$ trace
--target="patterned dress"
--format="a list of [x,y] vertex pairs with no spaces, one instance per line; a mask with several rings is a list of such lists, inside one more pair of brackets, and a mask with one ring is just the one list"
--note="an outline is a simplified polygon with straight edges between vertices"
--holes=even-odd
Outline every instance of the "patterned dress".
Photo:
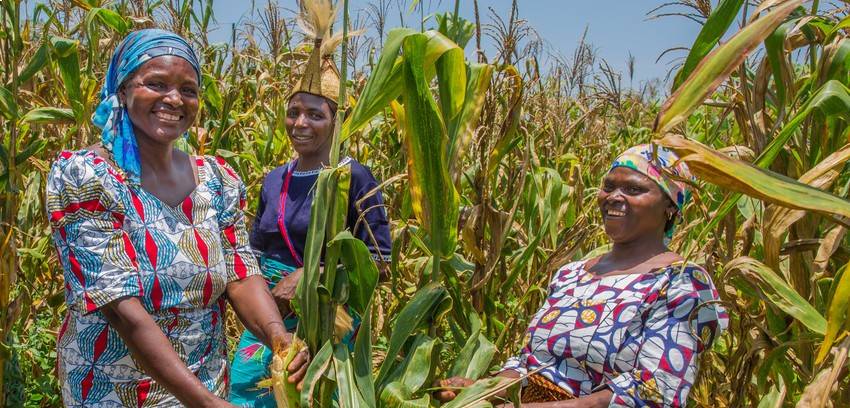
[[609,406],[616,407],[680,407],[686,405],[688,393],[696,378],[698,355],[707,349],[728,323],[728,315],[717,303],[718,294],[709,276],[698,266],[680,263],[643,274],[615,275],[598,277],[585,270],[585,261],[567,264],[557,272],[551,281],[547,299],[530,322],[523,350],[504,365],[504,369],[523,373],[543,367],[538,373],[575,396],[582,397],[607,386],[614,394]]
[[243,213],[245,189],[236,173],[219,158],[194,157],[198,170],[199,185],[178,207],[171,207],[137,185],[128,183],[122,173],[93,152],[84,151],[62,152],[52,167],[47,183],[47,205],[54,243],[63,267],[68,311],[58,337],[58,369],[64,404],[69,407],[178,406],[179,402],[162,386],[151,379],[136,363],[119,335],[109,324],[99,309],[114,300],[129,296],[137,297],[164,333],[183,362],[214,394],[224,397],[228,386],[227,354],[223,324],[225,285],[260,272],[249,246]]

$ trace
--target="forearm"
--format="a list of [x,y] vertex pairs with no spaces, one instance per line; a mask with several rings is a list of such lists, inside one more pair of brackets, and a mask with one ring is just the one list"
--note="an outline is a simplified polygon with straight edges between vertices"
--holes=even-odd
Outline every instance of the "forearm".
[[283,336],[286,332],[277,305],[272,297],[262,276],[256,275],[240,280],[229,283],[226,289],[227,295],[238,317],[246,328],[264,343],[271,346],[274,339]]
[[218,398],[210,392],[180,358],[165,335],[137,298],[131,297],[117,300],[103,307],[101,311],[109,323],[121,337],[140,366],[150,377],[163,386],[183,404],[196,407],[213,406]]

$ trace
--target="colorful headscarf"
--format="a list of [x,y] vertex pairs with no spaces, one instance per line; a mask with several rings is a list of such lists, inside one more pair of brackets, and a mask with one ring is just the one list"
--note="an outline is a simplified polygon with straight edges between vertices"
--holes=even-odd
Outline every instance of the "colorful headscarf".
[[102,129],[101,140],[105,148],[110,151],[116,164],[126,173],[130,181],[138,182],[141,172],[138,148],[132,124],[125,107],[121,104],[117,93],[123,82],[142,65],[153,58],[166,55],[178,56],[189,62],[196,71],[199,86],[201,82],[200,64],[192,48],[185,39],[172,32],[159,29],[146,29],[129,33],[116,48],[113,54],[100,95],[101,101],[92,117],[92,121],[98,128]]
[[[609,172],[618,167],[626,167],[645,175],[657,183],[661,189],[673,202],[677,207],[680,216],[684,206],[690,201],[691,193],[688,184],[681,180],[696,180],[690,172],[686,164],[680,160],[672,151],[660,146],[648,144],[641,144],[628,149],[617,157],[612,164]],[[672,234],[672,227],[667,233],[669,238]],[[656,150],[653,155],[653,146]]]

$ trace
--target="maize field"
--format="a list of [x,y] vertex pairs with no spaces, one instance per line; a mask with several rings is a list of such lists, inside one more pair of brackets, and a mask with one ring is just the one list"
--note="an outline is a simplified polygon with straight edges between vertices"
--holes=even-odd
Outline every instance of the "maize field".
[[[730,318],[729,328],[701,358],[699,376],[688,405],[696,407],[850,407],[850,235],[850,21],[847,3],[789,0],[680,0],[674,3],[646,2],[653,14],[688,14],[703,26],[666,81],[625,88],[627,73],[616,72],[583,40],[567,58],[545,58],[545,49],[521,10],[535,4],[515,1],[506,17],[475,6],[475,15],[458,15],[459,0],[436,2],[374,0],[369,8],[353,13],[342,0],[336,30],[371,26],[374,30],[348,39],[336,56],[347,85],[341,91],[349,106],[339,122],[330,166],[319,177],[302,282],[298,289],[301,323],[298,334],[314,356],[304,386],[293,404],[321,406],[438,407],[431,395],[433,380],[455,375],[482,379],[519,349],[527,324],[545,298],[551,274],[567,262],[595,256],[608,248],[595,195],[612,159],[632,145],[654,141],[679,153],[697,176],[694,196],[670,247],[710,271]],[[0,369],[0,406],[61,407],[56,370],[56,336],[65,313],[63,273],[53,248],[44,204],[46,175],[58,151],[85,148],[100,139],[90,120],[113,48],[130,30],[153,27],[167,28],[190,40],[203,62],[202,102],[196,126],[181,147],[196,154],[221,155],[237,170],[247,187],[251,217],[264,175],[293,157],[284,126],[287,98],[299,63],[309,54],[295,20],[296,3],[257,7],[226,43],[211,42],[208,33],[216,23],[211,0],[0,0]],[[348,174],[336,161],[347,155],[370,167],[381,184],[392,229],[392,257],[383,281],[364,244],[343,229]],[[332,343],[336,307],[345,303],[364,317],[353,350]],[[505,382],[485,379],[444,407],[490,406],[484,399]],[[411,27],[386,27],[389,13],[408,13]],[[233,347],[241,329],[232,315],[227,329]],[[323,250],[326,268],[318,268]]]

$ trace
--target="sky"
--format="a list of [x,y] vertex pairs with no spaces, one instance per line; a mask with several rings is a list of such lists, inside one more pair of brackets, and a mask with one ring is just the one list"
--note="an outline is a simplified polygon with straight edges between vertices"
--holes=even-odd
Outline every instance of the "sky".
[[[587,40],[597,52],[598,57],[606,60],[615,70],[625,73],[630,53],[634,58],[634,86],[651,79],[664,79],[675,57],[684,57],[685,51],[669,54],[656,64],[656,60],[665,49],[676,47],[689,47],[701,28],[697,23],[682,17],[668,17],[657,19],[647,19],[647,13],[663,2],[654,0],[518,0],[519,17],[528,23],[544,41],[549,52],[558,53],[569,61],[583,33],[587,28]],[[213,40],[224,41],[229,40],[231,24],[251,20],[250,8],[263,9],[266,0],[215,0],[214,11],[220,28],[210,34]],[[400,26],[398,3],[402,4],[405,25],[419,27],[419,12],[408,13],[410,0],[383,0],[390,4],[388,27]],[[490,9],[506,20],[510,14],[511,0],[478,0],[483,22],[490,21]],[[455,5],[453,0],[422,0],[427,11],[451,11]],[[353,15],[380,0],[350,0],[350,10]],[[461,0],[460,13],[463,17],[473,20],[473,0]],[[296,0],[277,0],[277,4],[290,9],[296,9]],[[492,48],[485,43],[485,50],[492,56]],[[624,78],[623,85],[629,87],[628,79]],[[469,45],[467,53],[475,46]]]

